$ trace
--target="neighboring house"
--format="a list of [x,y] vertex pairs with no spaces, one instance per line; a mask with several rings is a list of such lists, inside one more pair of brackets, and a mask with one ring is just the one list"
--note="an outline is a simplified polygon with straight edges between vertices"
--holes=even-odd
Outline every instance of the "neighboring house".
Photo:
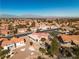
[[27,30],[27,28],[18,28],[17,32],[20,33],[25,33]]
[[50,29],[50,26],[43,24],[41,24],[39,28],[40,29],[45,30]]
[[0,29],[8,29],[8,24],[6,23],[2,23],[0,27],[2,28]]
[[8,35],[7,34],[11,31],[6,29],[1,29],[0,32],[0,34]]
[[53,25],[52,24],[51,29],[55,29],[60,28],[55,25]]
[[66,26],[62,26],[64,27],[61,27],[59,31],[64,34],[71,34],[71,32],[72,32],[76,29],[71,27]]
[[4,48],[5,49],[14,50],[14,49],[25,45],[24,40],[24,39],[14,37],[10,39],[4,38],[0,38],[0,46]]
[[4,23],[2,23],[0,27],[0,34],[2,34],[7,35],[9,31],[8,28],[8,24]]
[[11,40],[15,43],[16,47],[24,46],[25,44],[24,39],[20,38],[13,37]]
[[69,46],[78,45],[79,47],[79,35],[72,35],[62,34],[58,36],[58,40],[59,40],[61,44],[62,42],[63,47],[64,45],[67,46],[65,45]]

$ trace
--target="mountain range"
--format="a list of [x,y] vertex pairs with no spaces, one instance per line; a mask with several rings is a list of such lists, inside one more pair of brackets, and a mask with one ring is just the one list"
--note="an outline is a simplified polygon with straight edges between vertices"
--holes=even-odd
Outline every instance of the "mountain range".
[[21,15],[19,16],[6,14],[2,14],[1,13],[0,18],[44,18],[44,16],[34,15]]
[[[64,17],[54,16],[44,16],[34,15],[28,14],[30,15],[25,14],[27,15],[18,15],[20,16],[15,15],[5,14],[0,14],[0,18],[77,18],[75,17],[66,17],[68,16]],[[79,17],[78,16],[78,18],[79,18]]]

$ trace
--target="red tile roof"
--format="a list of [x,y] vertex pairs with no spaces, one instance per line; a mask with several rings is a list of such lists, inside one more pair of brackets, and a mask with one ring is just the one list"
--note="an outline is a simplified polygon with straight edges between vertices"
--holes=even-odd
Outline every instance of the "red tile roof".
[[2,43],[1,46],[3,47],[10,44],[17,43],[23,41],[24,41],[24,39],[18,38],[13,37],[13,38],[9,40],[6,38],[0,38],[1,41],[2,39]]
[[79,35],[70,35],[62,34],[60,35],[63,41],[65,42],[69,42],[73,41],[74,43],[79,44]]

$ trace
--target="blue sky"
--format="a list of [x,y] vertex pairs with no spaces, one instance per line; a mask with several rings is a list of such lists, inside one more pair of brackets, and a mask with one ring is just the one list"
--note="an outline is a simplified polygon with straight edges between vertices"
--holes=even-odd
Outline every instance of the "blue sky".
[[0,0],[0,14],[8,14],[17,15],[30,14],[35,15],[50,16],[79,16],[79,0]]

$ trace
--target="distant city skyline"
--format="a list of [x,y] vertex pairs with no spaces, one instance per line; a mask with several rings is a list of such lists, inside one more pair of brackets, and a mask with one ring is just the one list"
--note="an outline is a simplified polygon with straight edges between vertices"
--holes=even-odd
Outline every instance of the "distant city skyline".
[[26,15],[30,14],[33,15],[48,16],[66,16],[79,17],[79,0],[0,0],[0,14],[4,14],[19,15]]

